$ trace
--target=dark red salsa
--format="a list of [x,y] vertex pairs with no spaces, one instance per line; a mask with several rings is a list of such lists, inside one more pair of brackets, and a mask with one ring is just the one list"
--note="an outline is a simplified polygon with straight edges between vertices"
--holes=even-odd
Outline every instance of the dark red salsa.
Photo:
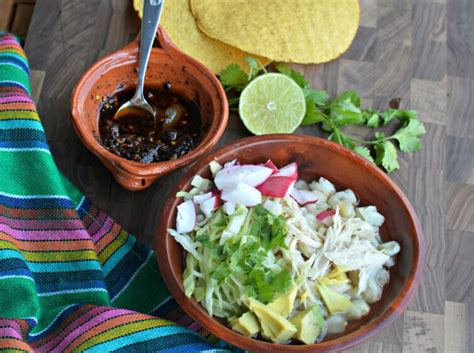
[[201,133],[201,126],[200,113],[197,104],[170,90],[170,84],[166,84],[161,88],[146,87],[144,91],[148,103],[155,109],[157,123],[156,128],[152,119],[138,116],[125,116],[117,121],[113,119],[118,108],[133,96],[135,90],[123,90],[112,96],[104,96],[100,104],[99,119],[99,128],[102,144],[111,152],[121,157],[131,160],[146,163],[158,162],[176,159],[190,152],[199,142]]

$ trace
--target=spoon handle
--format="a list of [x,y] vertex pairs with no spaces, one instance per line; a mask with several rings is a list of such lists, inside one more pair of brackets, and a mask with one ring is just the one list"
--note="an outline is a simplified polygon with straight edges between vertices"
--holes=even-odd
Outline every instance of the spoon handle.
[[143,16],[141,26],[139,62],[137,89],[136,95],[139,95],[143,97],[143,92],[146,70],[150,54],[156,33],[164,2],[164,0],[144,0]]

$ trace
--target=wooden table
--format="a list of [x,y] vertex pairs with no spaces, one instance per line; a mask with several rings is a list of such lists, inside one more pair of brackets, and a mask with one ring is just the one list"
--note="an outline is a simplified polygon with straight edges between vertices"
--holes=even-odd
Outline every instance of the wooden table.
[[[361,93],[364,105],[385,108],[390,97],[402,97],[402,107],[417,109],[428,130],[422,151],[411,156],[405,155],[400,159],[401,169],[390,176],[406,193],[420,216],[426,236],[427,249],[424,279],[407,312],[382,334],[351,352],[444,352],[474,352],[474,98],[474,8],[472,0],[361,0],[362,13],[359,31],[351,48],[340,59],[324,65],[298,66],[312,82],[313,86],[327,89],[333,95],[353,87]],[[70,122],[70,97],[72,89],[85,69],[102,56],[125,45],[134,37],[139,24],[128,0],[38,0],[26,43],[26,50],[31,64],[34,95],[58,168],[98,205],[145,242],[152,244],[162,201],[182,172],[177,172],[163,178],[143,192],[129,192],[119,187],[105,167],[78,140]],[[237,116],[232,116],[220,146],[248,134]],[[316,135],[322,135],[316,127],[307,127],[298,132]]]

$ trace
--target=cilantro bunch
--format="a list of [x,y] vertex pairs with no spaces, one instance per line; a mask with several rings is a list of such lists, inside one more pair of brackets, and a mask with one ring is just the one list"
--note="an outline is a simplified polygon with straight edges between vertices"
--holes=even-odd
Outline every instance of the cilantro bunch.
[[[373,163],[384,169],[389,173],[399,168],[397,146],[401,152],[416,152],[423,146],[420,137],[427,132],[422,122],[418,119],[416,111],[410,110],[406,111],[398,109],[399,100],[392,100],[389,108],[383,112],[369,108],[361,109],[361,99],[355,90],[347,91],[332,99],[326,91],[312,89],[303,74],[290,68],[285,64],[277,64],[275,70],[293,79],[303,90],[306,103],[306,112],[302,125],[319,124],[322,130],[328,134],[328,139],[351,149]],[[238,64],[231,64],[219,73],[219,78],[227,93],[230,109],[238,106],[240,93],[255,77],[267,73],[266,67],[254,59],[247,56],[246,60],[249,67],[248,73],[244,72]],[[367,140],[345,133],[344,128],[351,125],[358,125],[373,129],[373,137]],[[396,131],[388,136],[378,128],[390,125],[397,125]]]

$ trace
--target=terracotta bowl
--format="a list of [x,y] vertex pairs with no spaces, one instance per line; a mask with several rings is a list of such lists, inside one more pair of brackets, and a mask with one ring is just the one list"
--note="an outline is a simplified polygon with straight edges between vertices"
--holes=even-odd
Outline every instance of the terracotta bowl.
[[[255,352],[333,352],[345,350],[375,336],[397,318],[406,308],[414,294],[421,277],[424,254],[424,244],[422,231],[416,215],[407,198],[391,179],[382,171],[369,162],[344,147],[320,138],[298,135],[266,135],[268,136],[246,138],[218,150],[196,163],[170,193],[162,211],[155,247],[161,272],[168,287],[176,301],[189,315],[211,333],[236,346]],[[327,337],[323,342],[311,345],[280,345],[245,337],[229,329],[221,322],[212,317],[195,301],[185,296],[182,284],[183,260],[183,249],[167,232],[167,228],[175,228],[176,207],[182,200],[175,197],[176,191],[189,189],[192,177],[197,174],[206,177],[210,177],[209,163],[213,160],[223,163],[237,158],[243,163],[260,163],[270,159],[279,167],[294,161],[298,162],[300,178],[310,181],[322,176],[333,182],[340,189],[351,188],[360,199],[360,205],[375,205],[386,219],[381,231],[383,241],[396,240],[401,244],[401,252],[397,255],[396,264],[391,270],[391,279],[384,289],[382,298],[379,302],[372,304],[370,314],[361,320],[350,322],[346,331],[342,334]]]
[[209,152],[223,134],[228,118],[228,107],[225,93],[216,76],[202,64],[181,52],[173,45],[163,28],[159,28],[158,33],[159,48],[153,48],[147,70],[145,86],[160,87],[167,81],[171,82],[174,91],[178,92],[190,100],[195,100],[201,109],[202,126],[205,132],[199,145],[191,152],[182,157],[175,160],[148,164],[131,161],[117,156],[101,146],[98,125],[99,103],[101,98],[106,95],[111,95],[120,90],[136,87],[136,69],[138,65],[138,38],[125,47],[107,56],[96,63],[85,72],[75,88],[72,97],[72,119],[74,127],[80,139],[89,150],[96,155],[113,174],[116,180],[125,188],[131,190],[139,190],[147,187],[158,178],[163,175],[193,162]]

